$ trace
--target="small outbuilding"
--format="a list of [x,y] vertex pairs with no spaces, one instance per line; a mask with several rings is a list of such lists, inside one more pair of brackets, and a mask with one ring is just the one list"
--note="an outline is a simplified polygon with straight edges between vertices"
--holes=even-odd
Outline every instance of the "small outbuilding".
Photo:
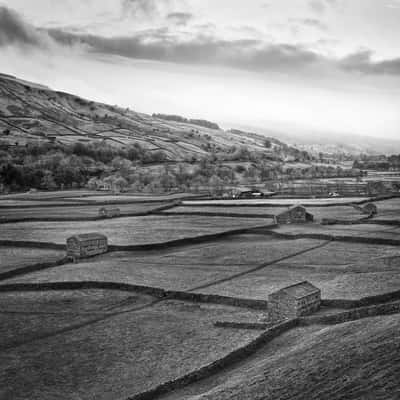
[[107,207],[103,207],[99,209],[99,216],[103,218],[111,218],[115,217],[120,216],[120,209],[115,207],[116,208]]
[[72,260],[89,257],[107,252],[108,248],[108,242],[106,236],[98,233],[88,233],[84,234],[80,234],[72,236],[67,239],[66,245],[67,253],[67,257],[74,259]]
[[301,205],[295,205],[275,216],[276,222],[279,224],[283,224],[302,223],[311,222],[315,219],[312,214],[308,213],[305,207]]
[[304,281],[299,283],[283,288],[273,293],[268,296],[268,307],[270,318],[276,321],[280,320],[297,318],[298,317],[308,315],[316,311],[320,308],[321,300],[321,290],[307,281]]

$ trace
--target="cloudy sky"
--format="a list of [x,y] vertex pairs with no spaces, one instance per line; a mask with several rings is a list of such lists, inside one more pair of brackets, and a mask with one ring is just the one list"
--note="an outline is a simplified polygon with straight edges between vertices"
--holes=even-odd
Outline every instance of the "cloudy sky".
[[75,0],[0,0],[0,71],[99,101],[130,107],[138,111],[171,113],[214,120],[227,127],[249,126],[293,132],[311,132],[357,134],[384,137],[400,137],[400,0]]

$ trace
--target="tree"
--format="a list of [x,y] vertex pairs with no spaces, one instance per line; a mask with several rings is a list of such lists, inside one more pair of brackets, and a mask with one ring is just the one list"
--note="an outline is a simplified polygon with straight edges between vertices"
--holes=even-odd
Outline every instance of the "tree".
[[119,192],[120,192],[128,186],[128,183],[126,179],[120,176],[121,177],[116,178],[114,182],[113,183],[113,189]]
[[57,185],[54,179],[53,174],[49,171],[47,172],[46,172],[42,179],[41,184],[41,185],[44,189],[51,190],[55,190],[57,189]]
[[211,193],[218,196],[222,195],[224,188],[224,182],[222,179],[215,175],[214,175],[210,178],[209,182]]

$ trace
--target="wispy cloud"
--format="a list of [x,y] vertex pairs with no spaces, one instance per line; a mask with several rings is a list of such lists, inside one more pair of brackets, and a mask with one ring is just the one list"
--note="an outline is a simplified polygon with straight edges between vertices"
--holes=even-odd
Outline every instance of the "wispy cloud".
[[400,58],[397,58],[379,61],[372,61],[373,52],[369,50],[361,50],[350,55],[346,57],[340,61],[340,66],[344,69],[352,71],[356,71],[367,74],[379,74],[396,75],[400,75]]
[[327,30],[327,26],[319,20],[314,18],[297,18],[293,19],[293,18],[288,21],[292,22],[305,26],[314,28],[318,29],[322,31],[326,31]]
[[[143,59],[176,63],[227,67],[252,71],[298,71],[302,69],[319,67],[323,69],[338,69],[349,72],[356,71],[365,74],[381,74],[400,75],[400,58],[377,61],[373,61],[373,54],[369,49],[357,52],[341,59],[330,58],[300,45],[283,43],[269,43],[259,39],[224,40],[212,33],[206,34],[200,31],[194,31],[192,35],[182,37],[167,27],[140,31],[130,36],[110,37],[69,32],[61,29],[37,29],[22,19],[15,13],[4,7],[0,7],[0,46],[17,45],[36,47],[47,47],[52,44],[55,46],[72,47],[80,46],[85,50],[90,52],[121,56],[134,59]],[[309,19],[302,22],[314,25],[316,20]]]
[[324,13],[328,7],[331,7],[337,4],[338,0],[309,0],[308,5],[309,3],[309,6],[315,13],[320,14]]
[[175,24],[180,25],[187,25],[189,21],[193,19],[193,14],[184,12],[172,12],[174,13],[170,13],[167,15],[167,19],[173,21]]

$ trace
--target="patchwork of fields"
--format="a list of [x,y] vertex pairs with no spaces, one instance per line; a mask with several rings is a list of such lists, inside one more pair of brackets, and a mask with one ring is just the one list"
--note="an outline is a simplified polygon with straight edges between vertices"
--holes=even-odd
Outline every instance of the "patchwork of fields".
[[[147,251],[115,251],[80,261],[17,276],[0,282],[0,350],[3,361],[0,371],[0,398],[93,399],[126,398],[188,373],[220,358],[255,339],[260,332],[253,330],[215,327],[215,321],[268,322],[268,311],[219,304],[160,299],[147,294],[117,290],[80,290],[2,291],[3,285],[64,282],[111,282],[253,300],[267,300],[269,294],[280,288],[306,280],[319,287],[325,299],[356,299],[398,291],[400,287],[400,252],[398,246],[373,243],[373,239],[400,239],[400,227],[380,223],[323,225],[319,223],[322,218],[357,219],[363,216],[350,205],[306,208],[315,216],[315,223],[282,225],[271,229],[282,237],[268,232],[236,235],[223,238]],[[98,215],[99,204],[83,204],[83,198],[101,202],[110,196],[70,194],[49,194],[44,201],[32,192],[32,198],[0,198],[0,218],[34,218],[38,221],[1,224],[0,240],[65,243],[66,238],[74,234],[96,232],[106,234],[111,245],[151,244],[271,224],[272,220],[264,217],[288,209],[267,204],[226,206],[198,203],[169,209],[167,214],[186,212],[234,213],[240,216],[154,215],[90,221],[39,221],[48,217],[64,219]],[[379,343],[388,338],[382,327],[393,333],[399,323],[398,316],[374,318],[329,328],[318,326],[297,328],[274,340],[248,359],[222,373],[164,397],[188,399],[262,398],[276,385],[282,398],[296,398],[307,389],[298,383],[311,378],[307,374],[333,373],[331,367],[320,357],[328,349],[330,364],[344,369],[346,358],[342,361],[334,354],[350,351],[357,337],[363,344],[361,368],[369,379],[376,379],[376,374],[369,366],[373,356],[366,335],[357,335],[361,328],[374,333],[374,347],[379,349],[379,364],[391,377],[395,372],[388,360],[389,353]],[[56,262],[65,256],[65,251],[6,246],[0,246],[0,273],[40,263]],[[141,213],[169,203],[169,199],[156,197],[149,203],[134,201],[118,205],[122,213]],[[400,219],[400,198],[377,202],[379,220]],[[353,243],[301,237],[310,234],[332,235],[372,239],[372,243]],[[287,358],[304,366],[298,374],[288,370]],[[335,377],[316,393],[327,393],[336,387]],[[363,393],[356,375],[348,373],[359,393]],[[389,378],[383,386],[388,390],[392,387]],[[346,335],[345,342],[336,342],[341,334]],[[308,352],[312,352],[312,361],[308,360]],[[46,207],[48,203],[62,205]],[[282,379],[289,383],[282,386]],[[301,235],[294,239],[290,235]]]
[[[56,207],[53,204],[50,208],[45,206],[40,207],[24,208],[0,208],[0,221],[10,219],[24,219],[26,218],[39,220],[49,218],[57,219],[80,218],[94,218],[99,216],[99,209],[102,207],[98,205],[79,205]],[[167,206],[169,203],[159,202],[153,202],[151,203],[142,203],[120,204],[113,206],[120,210],[121,215],[128,214],[135,214],[146,213],[163,206]]]

